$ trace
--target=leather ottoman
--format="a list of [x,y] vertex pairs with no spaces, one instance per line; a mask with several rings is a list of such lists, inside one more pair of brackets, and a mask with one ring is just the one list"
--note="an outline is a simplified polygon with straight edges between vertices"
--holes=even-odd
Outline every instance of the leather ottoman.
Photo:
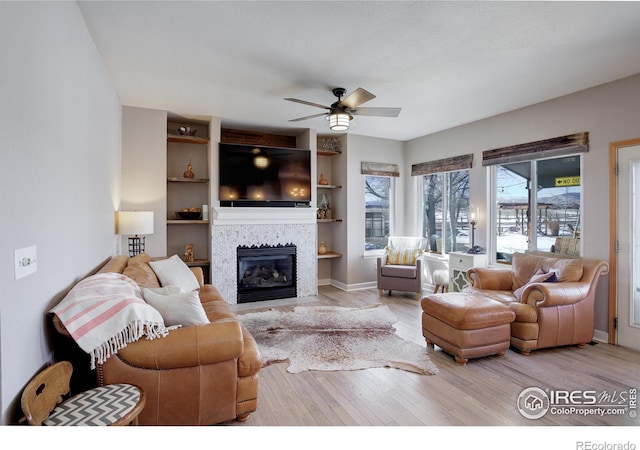
[[515,313],[506,306],[499,302],[482,296],[463,292],[432,294],[422,297],[421,306],[423,311],[422,318],[422,329],[427,345],[435,344],[455,357],[455,361],[461,364],[467,363],[469,358],[475,358],[493,355],[503,356],[510,344],[510,323],[515,320]]

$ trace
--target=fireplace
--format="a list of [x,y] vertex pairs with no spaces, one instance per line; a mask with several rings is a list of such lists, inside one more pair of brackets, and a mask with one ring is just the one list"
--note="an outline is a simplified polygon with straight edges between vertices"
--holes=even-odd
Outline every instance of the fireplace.
[[311,208],[230,208],[212,207],[212,254],[216,256],[211,261],[211,281],[218,289],[222,297],[231,305],[237,304],[238,278],[237,255],[238,247],[290,245],[296,246],[295,267],[296,298],[317,296],[317,219],[315,210]]
[[292,244],[272,246],[237,246],[237,302],[241,303],[297,297],[296,281],[296,246]]

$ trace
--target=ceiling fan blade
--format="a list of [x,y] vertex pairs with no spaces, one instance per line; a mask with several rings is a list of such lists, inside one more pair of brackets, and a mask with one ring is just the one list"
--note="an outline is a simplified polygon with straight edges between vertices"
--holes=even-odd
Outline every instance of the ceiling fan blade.
[[359,108],[352,110],[347,111],[353,115],[368,116],[393,117],[397,117],[400,114],[401,108],[372,107],[370,108]]
[[360,105],[371,100],[375,98],[376,96],[362,88],[358,88],[350,94],[343,100],[339,104],[349,109],[354,109]]
[[286,100],[290,101],[307,105],[330,110],[331,108],[328,106],[322,105],[320,104],[307,101],[293,98],[284,98],[284,100]]
[[318,117],[326,116],[327,113],[318,113],[320,114],[316,114],[298,118],[289,120],[289,122],[295,122],[310,119]]

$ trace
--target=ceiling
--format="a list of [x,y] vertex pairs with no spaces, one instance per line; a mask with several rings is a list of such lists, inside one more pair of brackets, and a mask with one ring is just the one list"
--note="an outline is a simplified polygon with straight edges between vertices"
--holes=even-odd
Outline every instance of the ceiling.
[[348,94],[360,86],[378,96],[362,107],[402,107],[399,118],[354,116],[349,133],[405,141],[640,73],[640,2],[573,2],[327,1],[195,1],[146,2],[138,1],[79,1],[79,6],[123,105],[160,109],[187,116],[221,116],[224,126],[291,133],[307,128],[329,133],[327,120],[320,118],[294,123],[291,119],[323,112],[319,108],[283,100],[289,96],[328,106],[336,100],[330,89],[343,86]]

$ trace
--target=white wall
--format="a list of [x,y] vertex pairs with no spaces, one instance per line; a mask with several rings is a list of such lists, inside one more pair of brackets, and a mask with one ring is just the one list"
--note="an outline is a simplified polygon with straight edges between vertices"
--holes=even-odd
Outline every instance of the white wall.
[[[584,256],[609,260],[608,240],[609,236],[609,177],[608,146],[610,142],[640,137],[638,122],[640,115],[640,74],[632,77],[470,124],[410,141],[406,145],[406,165],[469,153],[474,154],[471,176],[471,202],[481,205],[481,210],[487,212],[487,189],[488,171],[482,165],[482,152],[486,150],[566,135],[584,131],[589,132],[590,148],[583,158],[582,180],[583,184],[583,214],[582,239],[584,243]],[[596,330],[607,331],[608,276],[599,285],[596,303]],[[477,243],[485,248],[487,240],[486,221],[480,221],[476,237]],[[416,204],[416,198],[410,198],[413,191],[409,190],[408,204]],[[414,220],[413,214],[418,210],[408,209],[409,221]]]
[[[52,351],[45,320],[47,311],[58,302],[73,284],[100,265],[115,252],[116,244],[114,212],[119,205],[121,108],[119,101],[75,2],[1,2],[0,7],[0,52],[2,63],[0,74],[0,225],[0,283],[2,290],[0,301],[0,400],[3,424],[10,423],[19,409],[19,397],[25,384],[46,363],[52,361]],[[37,245],[37,272],[19,280],[13,280],[13,249]]]
[[402,235],[407,232],[405,228],[405,184],[403,179],[410,176],[410,171],[405,166],[404,161],[403,142],[392,140],[353,135],[348,135],[346,178],[340,175],[338,179],[344,180],[341,194],[347,196],[346,226],[348,227],[348,237],[345,244],[339,243],[339,248],[347,248],[346,252],[343,257],[333,261],[333,278],[343,284],[343,288],[352,289],[360,287],[368,287],[375,286],[376,274],[376,260],[372,258],[363,258],[364,251],[365,231],[364,177],[361,173],[361,161],[388,163],[394,163],[400,165],[400,175],[395,184],[395,202],[396,208],[394,216],[394,233]]
[[[167,204],[166,199],[167,181],[167,111],[124,106],[122,110],[122,193],[121,210],[128,211],[154,211],[154,234],[145,236],[145,251],[153,256],[165,256],[167,252]],[[128,254],[128,236],[120,236],[121,254]]]

